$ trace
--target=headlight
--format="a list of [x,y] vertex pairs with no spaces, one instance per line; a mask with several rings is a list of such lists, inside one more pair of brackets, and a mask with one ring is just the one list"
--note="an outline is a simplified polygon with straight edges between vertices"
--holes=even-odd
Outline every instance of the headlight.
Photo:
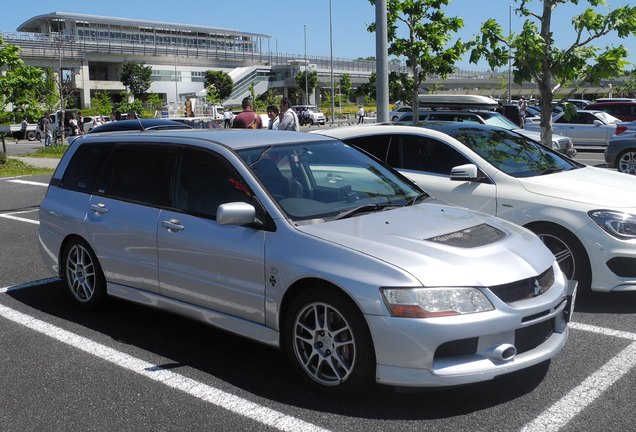
[[636,215],[610,210],[594,210],[587,213],[595,223],[605,231],[614,237],[625,240],[636,239]]
[[426,318],[466,314],[489,311],[494,309],[493,305],[481,291],[475,288],[467,287],[450,287],[446,288],[383,288],[382,293],[386,303],[393,316],[400,317]]

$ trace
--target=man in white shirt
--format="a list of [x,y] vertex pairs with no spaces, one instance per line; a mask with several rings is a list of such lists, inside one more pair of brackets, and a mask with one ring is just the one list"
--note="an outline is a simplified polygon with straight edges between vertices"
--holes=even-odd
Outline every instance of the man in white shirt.
[[358,124],[362,123],[363,125],[364,121],[365,111],[362,105],[361,105],[357,113],[358,117]]
[[294,110],[291,108],[288,100],[284,98],[280,103],[280,121],[278,125],[278,130],[284,130],[299,131],[299,124],[298,117]]

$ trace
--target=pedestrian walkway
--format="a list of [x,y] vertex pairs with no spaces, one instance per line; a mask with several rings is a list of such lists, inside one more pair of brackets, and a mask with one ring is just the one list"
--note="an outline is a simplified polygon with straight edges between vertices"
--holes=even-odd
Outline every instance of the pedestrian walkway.
[[8,158],[13,159],[20,160],[27,164],[37,168],[44,168],[55,169],[59,163],[59,159],[49,158],[43,158],[20,156],[8,156]]

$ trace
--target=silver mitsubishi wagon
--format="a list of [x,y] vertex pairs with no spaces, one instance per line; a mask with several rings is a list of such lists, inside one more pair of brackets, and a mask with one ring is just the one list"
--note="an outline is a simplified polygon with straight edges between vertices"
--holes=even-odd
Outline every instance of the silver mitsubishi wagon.
[[92,134],[74,142],[59,163],[40,208],[39,242],[44,263],[61,279],[71,300],[87,310],[98,307],[110,296],[177,313],[285,351],[295,372],[312,388],[331,395],[353,394],[376,382],[386,385],[420,387],[459,385],[486,380],[552,359],[566,343],[576,284],[567,282],[552,254],[532,232],[508,222],[436,201],[399,173],[353,147],[330,137],[295,132],[174,130]]

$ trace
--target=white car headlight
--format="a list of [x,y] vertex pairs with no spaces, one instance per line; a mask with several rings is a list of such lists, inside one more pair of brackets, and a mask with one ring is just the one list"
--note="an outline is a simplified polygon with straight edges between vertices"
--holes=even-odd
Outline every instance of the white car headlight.
[[437,287],[435,288],[383,288],[382,293],[386,303],[393,316],[400,317],[425,318],[456,315],[466,314],[489,311],[494,309],[493,305],[481,291],[475,288],[467,287]]
[[595,223],[605,231],[614,237],[625,240],[636,239],[636,215],[612,210],[594,210],[587,213]]

